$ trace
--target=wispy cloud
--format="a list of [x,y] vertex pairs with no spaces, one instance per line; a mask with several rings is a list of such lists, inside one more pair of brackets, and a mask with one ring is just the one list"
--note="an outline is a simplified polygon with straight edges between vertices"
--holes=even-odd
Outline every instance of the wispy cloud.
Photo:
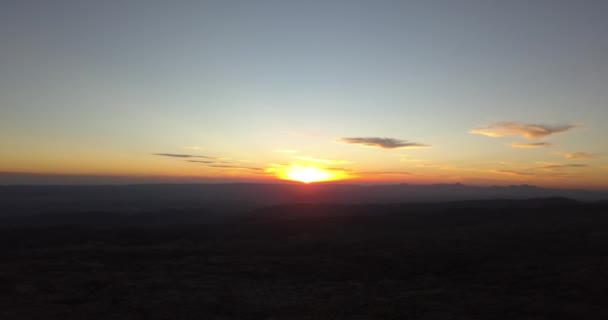
[[533,176],[537,174],[533,172],[520,171],[514,170],[494,169],[496,170],[491,170],[491,172],[498,173],[513,175],[526,176]]
[[561,172],[544,172],[517,170],[509,170],[497,169],[495,170],[491,170],[490,172],[517,176],[528,177],[564,177],[569,176],[569,174]]
[[595,157],[596,155],[591,153],[583,152],[576,152],[572,153],[567,153],[563,154],[563,156],[564,158],[572,160],[575,159],[579,160],[584,159],[590,159]]
[[588,165],[586,164],[551,164],[553,165],[548,165],[541,167],[537,168],[539,169],[543,169],[548,170],[555,169],[574,168],[579,168],[588,167]]
[[316,158],[308,156],[294,156],[291,158],[295,159],[309,162],[313,162],[327,164],[333,165],[346,164],[351,163],[350,161],[344,160],[333,160]]
[[211,161],[199,160],[186,160],[187,162],[196,163],[211,164],[216,163],[215,161]]
[[335,140],[338,142],[350,144],[355,144],[378,148],[387,149],[410,148],[420,148],[431,147],[428,145],[407,141],[408,140],[403,140],[391,138],[373,137],[347,137]]
[[272,163],[268,163],[268,167],[273,168],[282,168],[288,166],[288,164],[282,164]]
[[216,168],[229,169],[241,169],[246,170],[261,171],[265,170],[263,168],[251,167],[242,166],[228,165],[208,165],[208,167]]
[[212,159],[216,159],[216,157],[203,156],[199,155],[185,154],[163,153],[154,153],[153,155],[166,157],[179,158],[197,158]]
[[527,139],[537,139],[546,137],[558,133],[564,133],[576,127],[573,125],[557,125],[553,126],[549,125],[531,124],[527,124],[515,122],[499,122],[488,126],[472,129],[470,133],[483,135],[491,137],[521,136]]
[[490,172],[497,173],[522,176],[557,177],[563,177],[569,175],[570,170],[563,170],[566,169],[576,169],[585,168],[589,165],[579,163],[575,164],[563,164],[547,162],[537,162],[542,166],[524,168],[522,169],[496,169],[490,170]]
[[559,165],[559,163],[553,162],[542,161],[538,161],[536,162],[535,163],[535,164],[542,165],[542,166]]
[[181,154],[163,153],[155,153],[152,155],[160,156],[178,158],[192,158],[197,156],[186,154]]
[[324,170],[335,171],[350,173],[354,173],[355,171],[353,169],[340,167],[327,167],[329,168],[324,168]]
[[[263,168],[248,166],[243,166],[238,163],[245,162],[253,162],[248,160],[239,160],[233,161],[226,157],[215,157],[199,155],[189,154],[160,153],[155,153],[152,155],[167,157],[182,159],[186,162],[193,163],[201,164],[208,168],[226,169],[239,170],[249,170],[258,172],[262,172],[265,170]],[[193,160],[195,159],[203,159],[201,160]]]
[[357,174],[366,175],[413,175],[413,173],[404,171],[362,171],[360,172],[356,172]]
[[578,168],[584,168],[589,166],[586,164],[582,164],[578,163],[574,164],[563,164],[551,162],[537,162],[535,163],[541,166],[539,166],[527,168],[523,170],[550,170],[557,169]]
[[547,142],[539,142],[527,143],[513,142],[511,145],[511,147],[516,148],[539,148],[551,146],[551,144]]

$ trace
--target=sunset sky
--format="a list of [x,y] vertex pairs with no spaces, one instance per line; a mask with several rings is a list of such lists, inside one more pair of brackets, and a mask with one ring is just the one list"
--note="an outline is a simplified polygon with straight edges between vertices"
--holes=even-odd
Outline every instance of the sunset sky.
[[303,170],[324,175],[320,180],[343,180],[350,183],[461,183],[477,185],[529,184],[554,187],[608,189],[608,1],[371,1],[39,1],[19,0],[0,3],[0,183],[63,183],[66,177],[81,176],[86,183],[138,182],[277,182]]

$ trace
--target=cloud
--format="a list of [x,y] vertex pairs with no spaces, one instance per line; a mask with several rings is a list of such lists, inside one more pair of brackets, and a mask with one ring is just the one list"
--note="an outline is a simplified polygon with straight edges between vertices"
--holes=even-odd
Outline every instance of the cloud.
[[213,159],[217,159],[214,157],[204,156],[198,155],[184,154],[164,153],[154,153],[153,155],[166,157],[179,158],[196,158]]
[[[187,162],[191,163],[195,163],[202,164],[209,168],[227,169],[248,170],[262,172],[265,170],[262,168],[243,166],[240,165],[234,161],[224,161],[226,160],[230,160],[230,158],[222,157],[214,157],[198,155],[186,154],[162,153],[155,153],[152,155],[167,157],[183,159]],[[237,160],[236,162],[253,162],[248,160]],[[191,158],[198,158],[204,160],[194,160]]]
[[491,172],[506,174],[514,175],[527,176],[533,176],[537,174],[533,172],[518,171],[514,170],[509,170],[497,169],[495,170],[491,170]]
[[470,133],[483,135],[491,137],[521,136],[527,139],[537,139],[549,136],[553,134],[565,132],[576,127],[573,125],[558,125],[554,126],[534,124],[526,124],[515,122],[499,122],[486,127],[476,128],[471,130]]
[[288,166],[288,164],[282,164],[272,163],[268,163],[268,167],[275,168],[282,168]]
[[588,165],[586,164],[551,164],[553,165],[548,165],[541,167],[537,168],[540,169],[550,170],[553,169],[574,168],[579,168],[588,167]]
[[338,142],[352,144],[357,144],[372,147],[386,149],[411,148],[418,148],[431,147],[428,145],[411,142],[404,140],[396,139],[392,138],[372,137],[347,137],[335,140]]
[[563,157],[567,159],[590,159],[595,157],[596,155],[591,153],[583,152],[576,152],[572,153],[567,153],[563,154]]
[[527,143],[513,142],[511,145],[511,147],[516,148],[539,148],[551,146],[551,144],[546,142],[539,142]]
[[265,170],[263,168],[249,167],[242,166],[226,165],[210,165],[207,167],[217,168],[236,169],[252,170],[257,171],[261,171]]
[[334,171],[338,171],[350,173],[354,173],[355,171],[352,169],[340,167],[331,167],[327,168],[324,168],[324,170]]
[[566,173],[560,172],[540,172],[516,170],[507,170],[497,169],[495,170],[491,170],[491,172],[496,173],[526,177],[533,177],[531,176],[540,177],[565,177],[570,176]]
[[346,164],[351,163],[350,161],[344,160],[332,160],[316,158],[308,156],[293,156],[292,158],[294,159],[306,161],[333,165]]
[[541,162],[537,164],[543,164],[539,167],[530,167],[516,170],[506,169],[498,169],[490,170],[490,172],[513,175],[524,176],[530,176],[561,177],[568,176],[568,171],[563,171],[559,169],[578,168],[584,168],[589,166],[585,164],[562,164],[547,162]]
[[196,157],[198,156],[186,154],[181,154],[163,153],[156,153],[152,155],[168,157],[181,158],[191,158]]
[[361,172],[356,172],[357,174],[366,175],[412,175],[414,174],[410,172],[400,171],[365,171]]
[[538,161],[539,162],[535,162],[535,164],[546,166],[553,165],[559,165],[559,163],[554,162]]

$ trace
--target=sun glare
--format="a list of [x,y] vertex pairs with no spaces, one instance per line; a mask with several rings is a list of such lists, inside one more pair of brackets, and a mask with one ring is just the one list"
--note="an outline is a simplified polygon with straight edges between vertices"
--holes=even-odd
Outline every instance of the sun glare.
[[297,168],[293,168],[285,173],[288,179],[305,183],[308,183],[327,180],[332,177],[332,173],[323,170],[312,167],[301,167]]
[[301,165],[290,165],[276,170],[280,179],[286,180],[297,181],[308,184],[315,182],[332,181],[346,179],[347,177],[346,172],[339,170],[333,170],[320,168],[312,165],[305,166]]

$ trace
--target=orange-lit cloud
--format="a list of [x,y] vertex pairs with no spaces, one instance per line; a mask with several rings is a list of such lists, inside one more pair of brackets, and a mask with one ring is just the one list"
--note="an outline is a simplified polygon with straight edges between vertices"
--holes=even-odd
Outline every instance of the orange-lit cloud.
[[327,164],[334,165],[347,164],[352,162],[345,160],[332,160],[316,158],[308,156],[294,156],[293,159],[301,160],[307,162],[311,162]]
[[491,170],[490,172],[509,175],[527,177],[564,177],[569,175],[569,174],[561,172],[540,172],[520,170],[509,170],[498,169],[494,170]]
[[576,160],[585,159],[590,159],[595,157],[595,154],[584,152],[576,152],[572,153],[567,153],[563,154],[563,157],[567,159],[578,159]]
[[483,135],[491,137],[521,136],[527,139],[537,139],[549,136],[553,134],[566,132],[576,127],[573,125],[560,125],[554,126],[534,124],[527,124],[515,122],[499,122],[486,127],[476,128],[471,130],[470,133]]
[[412,142],[405,140],[396,139],[392,138],[372,137],[347,137],[335,140],[338,142],[350,144],[356,144],[371,147],[386,149],[411,148],[420,148],[431,147],[428,145]]
[[217,159],[217,157],[204,156],[200,155],[184,154],[164,153],[154,153],[153,155],[166,157],[179,158],[196,158],[213,159]]
[[202,160],[186,160],[187,162],[196,163],[211,164],[216,163],[216,161]]
[[507,174],[511,175],[528,176],[533,176],[537,174],[533,172],[530,172],[514,170],[494,169],[496,170],[492,170],[489,172]]
[[251,167],[242,166],[230,165],[208,165],[208,167],[214,168],[233,169],[254,170],[252,171],[264,171],[264,169],[263,168]]
[[546,142],[539,142],[527,143],[513,142],[511,145],[511,147],[516,148],[539,148],[551,146],[551,144]]
[[588,167],[588,165],[584,164],[551,164],[541,167],[537,168],[539,169],[543,169],[548,170],[555,169],[574,168],[579,168]]
[[362,172],[357,172],[357,174],[362,175],[409,175],[413,175],[413,173],[404,171],[360,171]]
[[561,177],[569,175],[570,170],[564,170],[567,169],[578,169],[587,168],[589,165],[577,163],[573,164],[563,164],[548,162],[537,162],[540,166],[523,168],[521,169],[496,169],[490,170],[490,172],[497,173],[512,175],[523,176],[530,176]]

